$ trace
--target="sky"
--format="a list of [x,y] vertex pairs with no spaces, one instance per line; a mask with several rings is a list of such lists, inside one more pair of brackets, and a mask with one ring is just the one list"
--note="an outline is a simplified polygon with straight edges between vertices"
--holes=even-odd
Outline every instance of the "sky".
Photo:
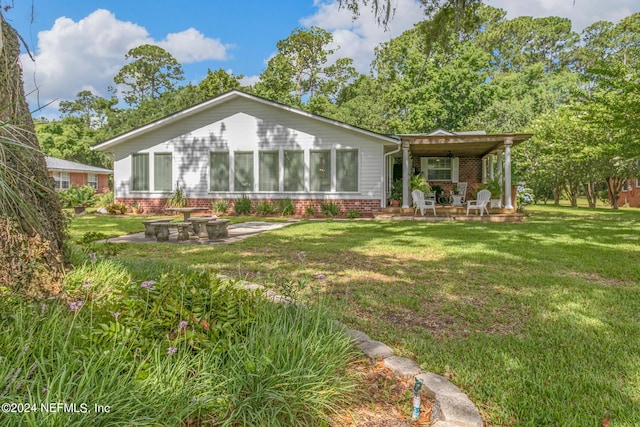
[[[367,9],[355,21],[347,10],[338,8],[337,0],[234,0],[186,0],[181,2],[161,0],[0,0],[1,5],[14,4],[4,17],[21,34],[35,59],[34,63],[26,53],[21,56],[26,90],[31,110],[47,106],[33,116],[55,118],[59,101],[75,99],[78,92],[89,89],[99,96],[109,97],[108,87],[113,85],[113,78],[126,62],[124,56],[129,49],[144,44],[156,44],[170,52],[181,64],[185,73],[185,82],[199,83],[207,74],[208,69],[214,71],[221,68],[235,75],[244,75],[243,84],[255,83],[270,57],[276,53],[276,43],[285,38],[296,28],[315,25],[331,32],[339,49],[336,55],[353,58],[357,71],[367,74],[377,45],[399,35],[424,18],[419,0],[395,0],[396,11],[387,31],[379,27]],[[494,0],[485,0],[486,4],[506,10],[509,19],[524,15],[536,17],[558,16],[570,18],[576,32],[601,19],[617,23],[620,19],[640,11],[640,0]]]

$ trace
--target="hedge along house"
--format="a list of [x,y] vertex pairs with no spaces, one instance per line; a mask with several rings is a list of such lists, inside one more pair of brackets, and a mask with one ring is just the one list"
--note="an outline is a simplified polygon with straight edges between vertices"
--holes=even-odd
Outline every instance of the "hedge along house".
[[95,150],[112,152],[114,156],[114,196],[117,202],[128,204],[138,203],[147,211],[161,211],[173,191],[179,188],[185,191],[191,207],[210,208],[212,200],[223,199],[233,200],[244,196],[254,200],[276,201],[287,198],[293,201],[296,214],[304,214],[309,205],[319,211],[320,203],[333,202],[340,206],[343,212],[356,209],[364,215],[372,216],[385,205],[384,153],[399,147],[399,138],[375,133],[239,91],[234,90],[106,141],[94,147]]
[[79,163],[67,160],[45,156],[46,166],[50,176],[54,179],[56,190],[64,190],[68,189],[72,186],[81,186],[88,185],[94,188],[98,192],[105,192],[109,191],[109,178],[113,173],[111,170]]
[[[503,164],[506,178],[510,177],[510,148],[531,135],[456,134],[442,130],[426,135],[382,135],[239,91],[234,90],[96,145],[93,149],[114,153],[114,196],[117,202],[128,204],[138,203],[146,211],[162,211],[167,200],[177,188],[184,190],[192,207],[210,208],[212,200],[246,197],[255,200],[276,201],[287,198],[293,201],[296,214],[304,214],[310,205],[319,212],[321,203],[332,202],[340,206],[342,211],[356,210],[366,216],[373,216],[386,206],[396,174],[401,176],[404,190],[403,207],[410,206],[409,176],[414,173],[425,173],[432,185],[453,186],[461,177],[469,180],[469,186],[477,186],[485,176],[501,173]],[[433,178],[427,167],[440,159],[450,159],[449,175],[441,169]]]

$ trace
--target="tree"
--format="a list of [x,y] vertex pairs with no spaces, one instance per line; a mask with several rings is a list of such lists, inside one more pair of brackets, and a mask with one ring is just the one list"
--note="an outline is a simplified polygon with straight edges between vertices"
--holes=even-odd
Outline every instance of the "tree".
[[43,154],[39,150],[32,119],[25,99],[24,88],[19,61],[20,47],[17,34],[5,20],[3,13],[6,9],[0,9],[0,82],[0,176],[0,286],[21,291],[32,296],[42,296],[56,292],[63,273],[63,241],[65,222],[61,207],[48,174]]
[[219,69],[214,72],[208,69],[207,75],[198,85],[198,90],[202,93],[203,100],[217,96],[233,89],[237,89],[241,87],[240,81],[243,77],[242,75],[236,76],[228,74],[225,70]]
[[163,92],[175,89],[176,83],[184,79],[182,67],[170,53],[158,46],[146,44],[132,49],[125,55],[125,60],[133,59],[133,61],[122,68],[113,79],[116,84],[128,86],[130,90],[124,91],[124,100],[130,105],[138,105],[147,99],[157,99]]

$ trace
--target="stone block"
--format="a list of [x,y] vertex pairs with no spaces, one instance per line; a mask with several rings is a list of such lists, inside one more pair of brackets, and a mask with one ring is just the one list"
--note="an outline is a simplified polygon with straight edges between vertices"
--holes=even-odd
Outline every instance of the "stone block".
[[419,365],[414,361],[407,358],[400,357],[396,356],[392,356],[384,359],[384,365],[392,370],[392,371],[396,377],[407,378],[412,378],[417,375],[421,373],[421,369]]
[[368,340],[369,341],[364,341],[358,344],[358,347],[368,356],[373,359],[384,358],[388,357],[393,356],[393,350],[389,347],[383,343],[378,341]]

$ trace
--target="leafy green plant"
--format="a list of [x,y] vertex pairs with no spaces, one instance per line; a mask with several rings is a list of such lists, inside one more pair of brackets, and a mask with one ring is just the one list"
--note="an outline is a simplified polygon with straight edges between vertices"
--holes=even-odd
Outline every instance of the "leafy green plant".
[[359,210],[353,209],[346,211],[346,215],[349,219],[353,219],[358,218],[362,216],[362,214]]
[[410,187],[411,191],[418,190],[422,191],[425,195],[431,192],[431,187],[425,179],[422,174],[415,174],[410,179]]
[[176,183],[176,188],[171,194],[166,203],[166,207],[175,208],[184,207],[188,206],[189,200],[187,196],[185,191],[180,187],[178,183]]
[[212,202],[211,207],[212,212],[218,213],[221,214],[225,214],[228,212],[230,204],[228,200],[223,199],[219,199]]
[[282,216],[286,216],[293,215],[295,211],[293,203],[291,199],[287,198],[285,199],[281,199],[279,202],[279,211]]
[[126,213],[127,209],[126,205],[122,203],[115,203],[111,204],[106,207],[107,211],[111,214],[122,214]]
[[103,207],[105,208],[109,205],[114,203],[114,196],[112,191],[107,192],[103,193],[98,193],[94,195],[94,206],[99,207]]
[[255,212],[259,215],[269,216],[275,214],[277,210],[277,207],[273,204],[267,201],[263,200],[257,202],[255,208]]
[[66,196],[63,200],[69,205],[64,207],[82,206],[87,207],[93,205],[95,190],[89,184],[84,186],[72,186],[67,190],[65,190]]
[[253,209],[252,200],[243,195],[241,198],[235,200],[234,208],[234,212],[239,215],[248,215],[252,213]]
[[305,207],[305,213],[307,216],[314,217],[316,214],[316,209],[313,205],[309,205]]
[[487,177],[487,181],[479,186],[479,189],[488,189],[491,193],[491,197],[494,199],[500,198],[501,192],[501,180],[499,174],[492,179],[488,178]]
[[320,206],[321,212],[325,215],[332,217],[338,216],[340,213],[340,208],[336,203],[332,202],[327,202],[325,203],[321,203]]
[[394,201],[402,202],[403,197],[402,180],[396,180],[393,185],[390,197],[391,200]]

